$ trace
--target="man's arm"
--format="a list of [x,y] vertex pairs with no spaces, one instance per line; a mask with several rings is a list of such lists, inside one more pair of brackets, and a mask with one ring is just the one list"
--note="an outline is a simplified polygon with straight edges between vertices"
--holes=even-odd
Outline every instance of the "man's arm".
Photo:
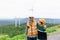
[[28,27],[27,25],[25,34],[27,35],[28,31]]

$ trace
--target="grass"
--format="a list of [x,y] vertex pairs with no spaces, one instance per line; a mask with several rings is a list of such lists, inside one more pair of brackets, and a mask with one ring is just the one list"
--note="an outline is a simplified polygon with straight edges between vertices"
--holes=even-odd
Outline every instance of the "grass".
[[0,40],[25,40],[26,39],[23,33],[22,35],[18,35],[11,38],[5,35],[0,36]]
[[[24,32],[25,34],[26,24],[21,24],[20,27],[16,27],[13,25],[8,25],[0,27],[0,40],[26,40],[26,34],[25,36]],[[55,24],[57,25],[53,24],[55,25],[51,24],[50,25],[48,24],[47,23],[48,28],[46,30],[48,34],[49,35],[54,33],[57,32],[57,33],[60,32],[60,25]]]
[[60,31],[60,25],[55,25],[57,26],[53,26],[46,29],[47,32],[49,36],[49,34],[59,33]]
[[25,31],[25,25],[24,24],[20,26],[22,27],[15,27],[15,25],[13,24],[9,25],[3,26],[0,26],[0,35],[9,35],[7,36],[12,37],[16,35],[23,34]]
[[3,35],[1,34],[5,35],[9,35],[7,36],[12,37],[16,35],[20,34],[19,29],[13,25],[6,25],[8,26],[4,26],[0,27],[0,34]]

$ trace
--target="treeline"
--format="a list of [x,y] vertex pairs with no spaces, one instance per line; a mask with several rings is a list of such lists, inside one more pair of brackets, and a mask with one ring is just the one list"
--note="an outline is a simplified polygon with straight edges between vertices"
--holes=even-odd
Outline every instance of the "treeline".
[[[16,35],[24,34],[25,32],[26,27],[26,23],[22,24],[19,26],[21,27],[17,26],[16,28],[14,24],[3,26],[0,27],[0,35],[9,35],[7,36],[12,37]],[[59,25],[57,24],[46,24],[48,28],[49,27],[54,27],[55,25]]]

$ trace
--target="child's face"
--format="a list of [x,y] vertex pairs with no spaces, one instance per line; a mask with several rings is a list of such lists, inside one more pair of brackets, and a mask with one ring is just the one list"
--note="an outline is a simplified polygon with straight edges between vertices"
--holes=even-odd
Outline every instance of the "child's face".
[[40,25],[44,25],[43,24],[40,20]]

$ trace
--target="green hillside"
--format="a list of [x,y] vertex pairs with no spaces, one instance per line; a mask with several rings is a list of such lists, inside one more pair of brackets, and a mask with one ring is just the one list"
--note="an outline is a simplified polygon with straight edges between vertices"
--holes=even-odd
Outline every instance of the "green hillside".
[[[0,27],[0,40],[26,40],[25,32],[26,26],[26,24],[21,24],[20,27],[16,27],[13,25],[8,25]],[[47,28],[48,27],[46,30],[48,34],[48,35],[58,32],[60,32],[60,25],[56,24],[47,24]]]

